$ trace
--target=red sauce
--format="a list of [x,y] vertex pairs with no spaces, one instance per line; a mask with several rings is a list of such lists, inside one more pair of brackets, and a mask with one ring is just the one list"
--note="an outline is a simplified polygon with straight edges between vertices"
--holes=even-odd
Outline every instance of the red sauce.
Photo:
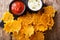
[[17,1],[12,4],[11,9],[12,13],[17,15],[21,13],[24,9],[24,3],[19,1]]

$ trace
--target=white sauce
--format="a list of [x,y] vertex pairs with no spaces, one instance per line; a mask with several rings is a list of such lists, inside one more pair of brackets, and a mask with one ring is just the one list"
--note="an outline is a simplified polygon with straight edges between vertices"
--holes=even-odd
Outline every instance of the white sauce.
[[28,2],[28,6],[31,10],[36,11],[40,10],[42,6],[42,1],[40,0],[29,0]]

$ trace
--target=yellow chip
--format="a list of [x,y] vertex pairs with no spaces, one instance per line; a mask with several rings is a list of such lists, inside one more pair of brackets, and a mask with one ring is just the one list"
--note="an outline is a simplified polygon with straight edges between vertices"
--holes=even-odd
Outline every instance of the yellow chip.
[[30,25],[28,24],[32,24],[33,21],[32,18],[31,14],[27,13],[24,17],[23,20],[23,24]]
[[4,25],[4,29],[5,31],[11,33],[9,32],[14,32],[14,31],[18,32],[21,28],[21,22],[19,21],[14,20],[12,21],[10,23],[10,21],[5,24]]
[[37,32],[33,35],[32,35],[30,39],[33,40],[44,40],[44,34],[41,32]]
[[48,28],[48,26],[44,25],[46,26],[42,25],[36,25],[35,27],[35,31],[42,31],[43,32],[47,30]]
[[33,21],[33,25],[39,25],[40,23],[40,19],[41,15],[37,13],[33,13],[32,16]]
[[12,36],[12,40],[30,40],[29,37],[27,37],[23,34],[19,32],[17,35],[17,32],[14,32]]
[[53,29],[52,28],[54,24],[54,22],[53,18],[50,18],[50,20],[48,24],[49,29]]
[[5,12],[2,18],[2,19],[4,22],[5,23],[14,19],[13,15],[9,12]]
[[25,35],[30,37],[30,36],[34,34],[34,30],[33,26],[29,25],[26,26],[25,25],[21,31],[22,34],[22,31],[24,35],[25,33]]
[[42,14],[41,19],[40,17],[41,24],[46,25],[49,23],[50,17],[45,14]]
[[44,10],[44,14],[45,12],[48,16],[52,17],[56,16],[55,15],[56,10],[51,6],[48,6],[43,8]]

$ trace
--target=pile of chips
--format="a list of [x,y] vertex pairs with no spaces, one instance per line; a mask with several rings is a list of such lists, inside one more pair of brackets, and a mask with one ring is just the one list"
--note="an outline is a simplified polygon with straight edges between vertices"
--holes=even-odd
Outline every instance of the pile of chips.
[[44,40],[44,33],[43,32],[47,30],[51,30],[54,24],[54,22],[53,18],[55,14],[56,10],[51,6],[49,6],[41,8],[44,9],[39,11],[40,12],[35,13],[31,13],[27,12],[26,15],[21,16],[16,19],[18,20],[14,20],[14,18],[12,14],[8,12],[6,12],[3,16],[2,20],[3,20],[5,24],[4,25],[4,30],[8,33],[12,33],[10,32],[14,33],[12,35],[12,40]]

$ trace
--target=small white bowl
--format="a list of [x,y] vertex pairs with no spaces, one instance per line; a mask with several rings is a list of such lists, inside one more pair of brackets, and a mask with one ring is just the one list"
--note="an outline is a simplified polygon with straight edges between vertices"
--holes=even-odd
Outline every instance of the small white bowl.
[[43,5],[43,2],[40,0],[35,0],[37,1],[31,0],[29,0],[28,3],[28,8],[33,11],[37,11],[41,9]]

